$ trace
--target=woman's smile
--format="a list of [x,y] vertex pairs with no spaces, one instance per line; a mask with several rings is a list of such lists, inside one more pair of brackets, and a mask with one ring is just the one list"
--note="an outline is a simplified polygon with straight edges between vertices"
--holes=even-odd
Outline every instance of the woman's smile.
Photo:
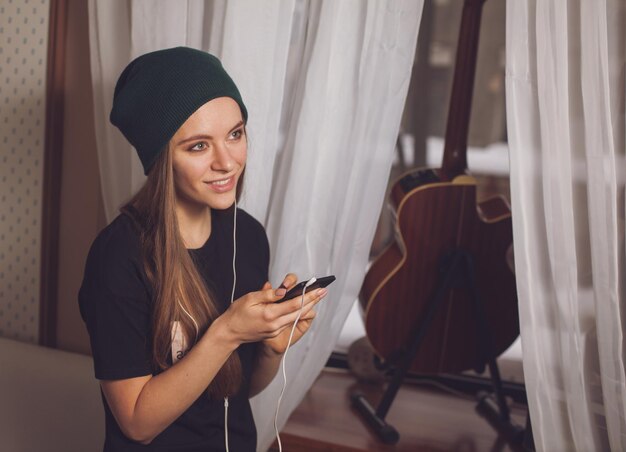
[[219,193],[224,193],[229,191],[235,188],[236,184],[236,177],[232,176],[225,179],[216,180],[211,182],[205,182],[209,187],[211,189]]

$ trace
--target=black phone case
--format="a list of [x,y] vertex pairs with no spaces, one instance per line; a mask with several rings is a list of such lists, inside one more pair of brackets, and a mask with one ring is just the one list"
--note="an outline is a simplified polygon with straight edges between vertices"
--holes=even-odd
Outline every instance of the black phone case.
[[[298,296],[302,296],[302,293],[307,281],[301,281],[295,286],[286,293],[284,297],[277,301],[277,303],[283,302]],[[326,287],[330,284],[336,279],[334,275],[329,276],[317,278],[315,282],[306,289],[306,293],[312,290]]]

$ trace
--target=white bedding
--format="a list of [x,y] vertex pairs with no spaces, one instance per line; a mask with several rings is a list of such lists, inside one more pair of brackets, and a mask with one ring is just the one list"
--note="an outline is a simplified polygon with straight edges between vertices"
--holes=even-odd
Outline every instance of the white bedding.
[[85,452],[102,450],[104,434],[104,417],[98,381],[94,378],[91,357],[0,338],[0,426],[1,450],[15,452]]

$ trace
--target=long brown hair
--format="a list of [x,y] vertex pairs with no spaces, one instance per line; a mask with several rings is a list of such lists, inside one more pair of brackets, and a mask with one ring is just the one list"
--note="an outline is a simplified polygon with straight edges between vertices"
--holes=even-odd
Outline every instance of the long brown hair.
[[[219,315],[213,294],[208,290],[191,257],[181,237],[176,212],[176,200],[172,161],[172,153],[168,145],[161,153],[150,172],[144,185],[121,210],[133,218],[139,227],[144,268],[154,291],[152,326],[152,352],[153,364],[156,368],[164,370],[171,366],[168,357],[171,351],[171,334],[173,322],[179,321],[190,349],[204,333],[209,326]],[[237,353],[233,353],[224,364],[207,389],[208,396],[216,399],[235,394],[241,384],[242,376],[241,364]],[[243,183],[243,172],[237,186],[237,198],[239,198]]]

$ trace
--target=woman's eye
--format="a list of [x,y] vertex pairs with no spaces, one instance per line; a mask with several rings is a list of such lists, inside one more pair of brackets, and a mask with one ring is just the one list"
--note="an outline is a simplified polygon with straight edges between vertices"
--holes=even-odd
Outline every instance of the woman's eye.
[[206,149],[206,144],[202,142],[195,144],[194,146],[189,149],[192,151],[201,151]]
[[241,129],[237,129],[231,133],[231,137],[234,139],[238,139],[242,137],[243,133],[243,130]]

